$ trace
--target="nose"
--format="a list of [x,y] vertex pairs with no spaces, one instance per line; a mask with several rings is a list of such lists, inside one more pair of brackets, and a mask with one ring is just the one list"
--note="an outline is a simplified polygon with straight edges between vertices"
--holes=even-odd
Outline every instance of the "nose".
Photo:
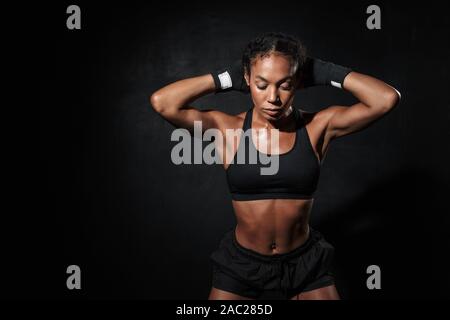
[[274,104],[278,102],[279,102],[279,96],[277,88],[274,87],[270,89],[268,95],[268,102]]

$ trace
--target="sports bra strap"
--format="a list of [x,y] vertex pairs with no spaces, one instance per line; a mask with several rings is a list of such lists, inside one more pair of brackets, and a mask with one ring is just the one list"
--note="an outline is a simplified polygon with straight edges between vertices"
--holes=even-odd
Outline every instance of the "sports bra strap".
[[245,120],[244,118],[243,130],[244,132],[251,127],[251,113],[253,112],[253,108],[250,108],[246,113]]

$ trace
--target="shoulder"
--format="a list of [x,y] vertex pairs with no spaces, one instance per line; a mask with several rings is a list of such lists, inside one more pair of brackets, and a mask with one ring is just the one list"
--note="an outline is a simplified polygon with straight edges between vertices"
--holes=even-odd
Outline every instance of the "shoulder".
[[297,110],[299,110],[301,115],[305,121],[305,124],[311,127],[317,127],[326,128],[334,114],[342,108],[338,106],[331,106],[316,112],[311,112],[300,109]]
[[297,108],[300,113],[301,116],[304,120],[306,125],[311,127],[322,126],[331,118],[331,112],[327,111],[328,108],[317,112],[312,112]]

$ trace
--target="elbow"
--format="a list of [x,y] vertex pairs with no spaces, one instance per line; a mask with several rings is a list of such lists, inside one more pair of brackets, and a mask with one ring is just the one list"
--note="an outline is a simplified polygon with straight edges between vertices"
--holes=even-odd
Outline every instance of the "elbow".
[[167,97],[159,92],[157,91],[150,96],[149,101],[150,99],[150,104],[155,111],[163,117],[166,118],[172,117],[176,109],[173,108],[173,103],[168,101]]
[[399,91],[391,86],[391,90],[390,90],[384,94],[383,102],[382,107],[383,111],[387,112],[399,105],[401,99],[401,95]]
[[150,104],[155,111],[161,116],[165,119],[170,121],[170,120],[175,118],[178,116],[178,112],[179,108],[164,94],[161,94],[161,93],[157,91],[151,95],[149,99],[150,103]]
[[150,97],[150,104],[155,111],[161,114],[164,110],[163,104],[162,97],[158,92],[154,92]]
[[149,99],[150,100],[150,104],[155,111],[163,117],[167,119],[173,117],[176,113],[178,109],[177,107],[174,107],[175,104],[169,100],[168,100],[166,95],[160,93],[160,92],[157,91],[151,95]]

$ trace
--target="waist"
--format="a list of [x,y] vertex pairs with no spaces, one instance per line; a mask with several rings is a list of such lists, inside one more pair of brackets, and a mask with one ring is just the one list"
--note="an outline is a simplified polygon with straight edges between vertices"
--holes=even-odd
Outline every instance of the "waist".
[[308,226],[306,233],[302,235],[303,238],[301,242],[294,247],[284,252],[274,253],[268,253],[259,251],[245,245],[240,242],[239,235],[238,226],[232,231],[232,238],[233,244],[239,251],[260,261],[265,262],[269,262],[288,259],[293,258],[300,255],[311,247],[321,236],[319,232],[315,230]]
[[[272,254],[286,252],[300,245],[306,240],[310,213],[313,205],[313,200],[293,199],[265,199],[267,200],[244,201],[232,201],[237,223],[236,229],[239,242],[244,246],[265,254]],[[275,248],[272,247],[275,243]]]

